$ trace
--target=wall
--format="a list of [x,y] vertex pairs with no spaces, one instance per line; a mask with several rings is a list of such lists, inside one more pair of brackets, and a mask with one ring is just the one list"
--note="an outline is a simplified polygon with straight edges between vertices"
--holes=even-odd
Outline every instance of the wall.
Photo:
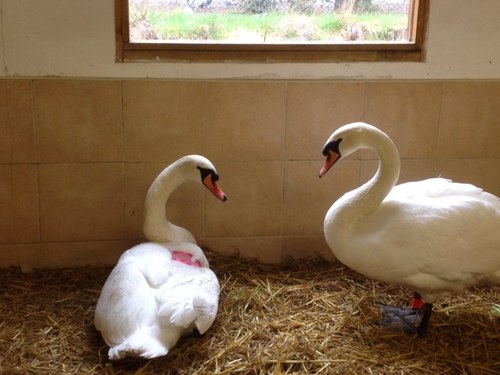
[[169,219],[192,230],[201,244],[222,253],[244,255],[275,263],[288,259],[317,255],[333,260],[322,236],[322,220],[329,206],[338,196],[366,181],[377,166],[373,155],[364,151],[340,164],[321,180],[316,177],[322,162],[321,148],[331,131],[345,122],[364,120],[385,129],[398,145],[402,159],[401,182],[441,175],[460,181],[472,182],[500,196],[500,92],[498,0],[482,0],[472,7],[470,1],[432,0],[427,62],[423,63],[329,64],[114,64],[112,0],[68,1],[0,0],[0,195],[0,266],[21,265],[52,267],[75,265],[113,263],[128,246],[142,241],[142,205],[149,183],[169,163],[184,154],[201,153],[213,160],[221,175],[220,185],[230,198],[223,204],[195,184],[184,185],[175,192],[167,208]]
[[322,235],[323,217],[333,201],[368,178],[377,166],[372,153],[360,153],[341,163],[320,180],[317,175],[323,161],[322,146],[333,129],[346,122],[364,120],[377,125],[389,133],[399,147],[402,160],[401,182],[441,175],[460,181],[469,181],[500,196],[500,82],[405,81],[367,82],[224,81],[88,80],[8,79],[0,82],[0,265],[21,264],[52,266],[111,263],[131,244],[142,241],[142,206],[148,186],[165,165],[185,154],[202,153],[213,161],[220,173],[220,185],[230,198],[222,203],[197,184],[184,185],[175,192],[168,206],[168,218],[192,231],[201,244],[223,253],[255,257],[264,262],[280,262],[285,259],[316,255],[332,259]]
[[112,0],[88,0],[84,1],[62,0],[0,0],[1,21],[0,38],[2,45],[0,52],[0,75],[11,77],[50,76],[74,77],[137,78],[173,78],[200,79],[209,78],[274,79],[474,79],[500,78],[500,27],[497,19],[500,14],[500,2],[496,0],[431,0],[426,63],[375,63],[315,64],[256,64],[148,63],[114,64],[114,21]]

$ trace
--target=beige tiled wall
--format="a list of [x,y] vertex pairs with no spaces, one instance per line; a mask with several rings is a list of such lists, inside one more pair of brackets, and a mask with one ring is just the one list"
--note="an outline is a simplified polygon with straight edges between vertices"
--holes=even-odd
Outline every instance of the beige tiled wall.
[[200,153],[212,160],[221,174],[220,185],[230,198],[223,204],[197,184],[186,184],[174,192],[166,209],[171,220],[190,229],[202,244],[222,253],[255,257],[264,262],[277,262],[316,254],[333,260],[322,236],[323,217],[333,200],[371,177],[377,165],[373,152],[363,151],[349,158],[320,180],[317,175],[322,163],[321,150],[325,140],[336,127],[348,122],[363,120],[378,126],[388,133],[398,145],[402,160],[401,182],[440,175],[476,184],[500,196],[500,81],[355,81],[323,82],[271,81],[53,80],[0,80],[0,266],[25,264],[33,266],[55,267],[73,265],[113,263],[126,248],[142,240],[142,217],[144,196],[152,180],[168,163],[185,154]]

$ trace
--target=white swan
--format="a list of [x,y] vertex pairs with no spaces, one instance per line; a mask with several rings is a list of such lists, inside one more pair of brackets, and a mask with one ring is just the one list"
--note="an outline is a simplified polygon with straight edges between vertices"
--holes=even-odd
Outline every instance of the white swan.
[[94,322],[109,347],[108,355],[111,360],[123,359],[128,356],[135,357],[152,358],[164,355],[176,344],[181,335],[191,332],[195,327],[201,335],[206,332],[215,319],[218,307],[219,283],[214,273],[210,270],[208,262],[203,252],[196,244],[193,236],[188,231],[169,222],[165,216],[165,206],[171,192],[186,180],[201,182],[218,198],[225,201],[226,196],[216,183],[219,177],[215,168],[209,160],[199,155],[189,155],[181,158],[163,170],[150,187],[146,198],[144,231],[147,238],[153,242],[142,243],[126,251],[121,257],[105,283],[97,303]]
[[320,178],[340,159],[362,148],[372,148],[379,156],[379,167],[372,179],[358,188],[345,194],[330,207],[324,221],[324,232],[327,243],[339,260],[356,271],[376,280],[402,285],[416,292],[416,298],[423,297],[422,320],[416,329],[420,336],[426,333],[433,302],[442,297],[459,293],[469,287],[481,284],[500,284],[500,198],[470,184],[454,183],[441,177],[395,185],[399,177],[400,165],[398,152],[392,140],[384,133],[375,127],[364,123],[352,123],[340,127],[328,139],[323,150],[326,160],[320,172]]

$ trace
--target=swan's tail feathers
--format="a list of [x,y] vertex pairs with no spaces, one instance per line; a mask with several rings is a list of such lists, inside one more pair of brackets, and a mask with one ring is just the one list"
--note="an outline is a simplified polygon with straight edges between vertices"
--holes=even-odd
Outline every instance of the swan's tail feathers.
[[211,303],[206,299],[202,297],[193,297],[193,307],[197,312],[198,317],[195,321],[195,325],[200,334],[204,334],[210,327],[213,323],[215,319],[217,311],[217,303]]
[[155,338],[135,334],[119,345],[110,348],[108,352],[108,356],[110,360],[120,360],[126,357],[150,359],[166,355],[168,353],[168,349],[165,345]]

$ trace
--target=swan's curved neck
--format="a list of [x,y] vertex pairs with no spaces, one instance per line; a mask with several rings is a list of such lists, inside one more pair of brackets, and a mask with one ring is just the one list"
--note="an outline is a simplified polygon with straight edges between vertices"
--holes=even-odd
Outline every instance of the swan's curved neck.
[[378,170],[370,180],[358,188],[346,194],[334,203],[330,209],[331,215],[336,217],[337,224],[354,225],[359,220],[376,210],[395,185],[399,177],[400,169],[400,164],[399,155],[396,147],[390,138],[380,131],[372,131],[367,133],[357,148],[371,148],[377,153],[379,160]]
[[196,244],[194,236],[186,229],[179,226],[175,225],[168,221],[165,211],[167,202],[172,192],[180,185],[186,181],[186,177],[179,171],[179,165],[174,163],[161,172],[153,182],[146,195],[144,213],[144,224],[143,228],[144,234],[148,240],[162,243],[169,242],[188,242]]

